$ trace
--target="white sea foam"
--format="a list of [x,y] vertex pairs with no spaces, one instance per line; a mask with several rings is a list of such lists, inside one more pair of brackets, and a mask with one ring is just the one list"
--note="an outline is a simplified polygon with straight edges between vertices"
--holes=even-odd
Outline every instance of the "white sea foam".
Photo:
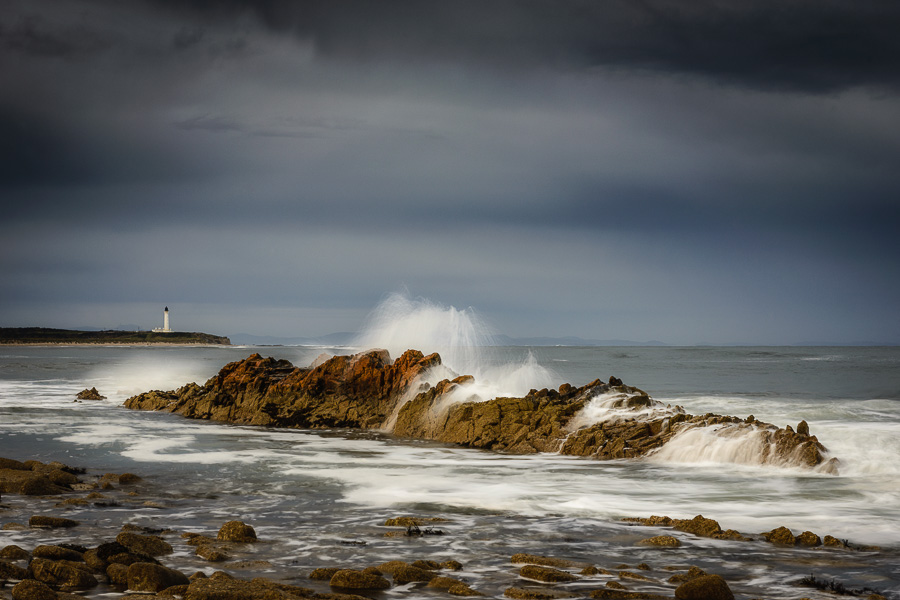
[[491,329],[472,307],[461,310],[451,306],[444,306],[426,299],[411,299],[405,294],[396,293],[389,296],[371,313],[364,328],[353,344],[360,349],[385,348],[394,359],[409,349],[418,349],[425,353],[438,352],[443,364],[423,376],[424,380],[433,385],[442,379],[451,379],[461,375],[472,375],[475,379],[474,383],[463,386],[447,398],[451,401],[476,400],[482,401],[501,396],[524,396],[529,390],[551,387],[555,379],[553,372],[540,364],[530,351],[519,361],[498,360],[492,349],[493,339]]
[[606,422],[619,422],[625,420],[631,420],[646,421],[668,417],[683,412],[680,407],[663,404],[651,399],[648,405],[641,404],[634,406],[628,406],[628,400],[637,395],[616,391],[608,391],[593,397],[572,419],[568,424],[568,429],[572,431],[599,423]]

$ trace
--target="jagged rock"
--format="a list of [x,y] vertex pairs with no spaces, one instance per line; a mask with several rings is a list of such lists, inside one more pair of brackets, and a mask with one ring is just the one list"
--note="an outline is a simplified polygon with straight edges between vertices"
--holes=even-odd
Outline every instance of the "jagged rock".
[[389,581],[376,573],[349,569],[343,569],[336,572],[332,577],[330,581],[330,586],[341,588],[367,590],[380,590],[389,589],[391,585]]
[[104,400],[107,398],[101,395],[96,388],[95,386],[90,389],[86,389],[82,391],[77,394],[76,398],[80,400]]
[[12,600],[57,600],[57,594],[53,589],[44,583],[33,579],[25,579],[14,585],[11,591]]
[[31,562],[29,567],[33,574],[35,579],[56,588],[63,588],[67,590],[80,590],[89,589],[96,586],[98,582],[93,575],[89,572],[89,568],[86,564],[67,561],[54,561],[35,557]]
[[169,554],[173,552],[173,547],[160,537],[151,535],[144,535],[128,532],[122,532],[117,535],[116,541],[124,547],[130,552],[134,554],[150,556],[154,557]]
[[[695,427],[716,427],[731,434],[757,435],[761,445],[760,463],[801,465],[836,472],[836,462],[823,465],[825,448],[803,428],[779,428],[759,421],[711,414],[699,416],[685,414],[681,408],[668,409],[637,388],[626,386],[614,377],[609,384],[598,380],[578,388],[564,384],[557,390],[533,390],[521,398],[496,398],[482,402],[446,402],[448,395],[457,393],[472,381],[470,375],[444,380],[427,389],[413,388],[419,376],[442,362],[439,355],[409,350],[393,361],[385,350],[372,350],[351,356],[336,356],[308,368],[298,368],[285,361],[256,355],[228,364],[202,386],[190,384],[171,392],[151,391],[128,399],[124,405],[131,409],[169,411],[188,417],[255,425],[314,428],[332,427],[388,430],[398,436],[429,439],[471,447],[518,453],[555,452],[604,460],[643,456],[658,449],[681,432]],[[612,419],[578,429],[573,420],[591,399],[611,390],[621,395],[617,401],[622,411],[643,411],[641,419]]]
[[637,542],[638,545],[646,546],[669,547],[680,547],[681,545],[680,541],[675,537],[666,535],[660,535]]
[[71,528],[79,525],[79,522],[69,519],[58,517],[54,517],[42,515],[34,515],[29,520],[29,527],[34,528]]
[[701,576],[681,584],[675,591],[675,598],[678,600],[734,600],[734,596],[732,592],[725,581],[721,576],[712,574]]
[[255,531],[252,526],[246,524],[241,521],[229,521],[221,527],[217,535],[217,539],[221,541],[244,543],[250,543],[258,541]]
[[698,515],[691,520],[675,520],[672,527],[677,530],[704,537],[712,537],[722,531],[718,522],[712,519],[704,518],[702,515]]
[[570,573],[550,567],[534,565],[525,565],[520,569],[519,573],[521,577],[528,579],[552,583],[574,581],[578,579],[578,577]]
[[190,583],[187,577],[179,571],[152,563],[141,562],[131,564],[127,569],[127,585],[130,590],[145,592],[157,592],[176,585],[185,585]]

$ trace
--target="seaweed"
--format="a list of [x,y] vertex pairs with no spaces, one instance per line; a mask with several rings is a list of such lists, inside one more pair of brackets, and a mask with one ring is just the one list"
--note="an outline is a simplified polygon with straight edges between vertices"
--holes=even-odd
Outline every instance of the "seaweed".
[[830,581],[816,578],[814,574],[811,574],[799,580],[794,584],[803,587],[809,587],[824,591],[828,591],[837,595],[852,596],[860,596],[874,594],[882,595],[879,591],[866,587],[859,589],[855,589],[849,588],[842,583],[834,579]]

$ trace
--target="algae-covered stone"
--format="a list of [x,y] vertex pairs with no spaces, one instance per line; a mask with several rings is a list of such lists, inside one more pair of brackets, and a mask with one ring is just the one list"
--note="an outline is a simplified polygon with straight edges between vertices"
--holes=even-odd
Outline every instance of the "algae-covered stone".
[[796,545],[796,539],[791,530],[783,526],[782,526],[762,534],[767,541],[779,545],[788,546],[792,546]]
[[133,553],[151,556],[159,556],[172,553],[173,549],[171,545],[160,537],[152,535],[144,535],[128,532],[122,532],[117,535],[116,541]]
[[84,564],[73,563],[68,561],[54,561],[35,557],[30,563],[30,567],[35,579],[51,586],[71,590],[83,590],[95,587],[98,583],[95,577],[89,572],[91,568]]
[[675,537],[667,535],[660,535],[637,542],[638,545],[645,546],[668,547],[676,548],[681,546],[680,541]]
[[383,577],[374,573],[349,569],[343,569],[336,572],[331,578],[330,583],[332,587],[367,590],[380,590],[389,589],[391,585],[389,581]]
[[725,581],[721,576],[712,574],[699,577],[686,582],[680,585],[675,591],[675,598],[678,600],[734,600],[734,596],[732,592]]
[[57,594],[53,589],[44,583],[33,579],[26,579],[13,586],[11,592],[12,600],[57,600]]
[[217,539],[221,541],[226,541],[242,543],[249,543],[257,541],[257,536],[253,527],[241,521],[236,520],[225,523],[220,529],[217,535]]
[[34,515],[29,520],[29,527],[36,528],[69,528],[78,526],[80,522],[73,520],[64,518],[41,515]]
[[570,573],[550,567],[529,564],[522,567],[519,572],[521,577],[528,579],[546,582],[561,582],[576,581],[578,577]]
[[9,545],[0,549],[0,558],[11,560],[26,560],[30,558],[31,554],[17,545]]
[[132,563],[127,570],[127,582],[128,588],[134,591],[149,592],[158,592],[172,586],[190,584],[188,577],[179,571],[156,564],[146,562]]
[[4,560],[0,560],[0,581],[5,580],[22,580],[27,578],[28,574],[27,570]]

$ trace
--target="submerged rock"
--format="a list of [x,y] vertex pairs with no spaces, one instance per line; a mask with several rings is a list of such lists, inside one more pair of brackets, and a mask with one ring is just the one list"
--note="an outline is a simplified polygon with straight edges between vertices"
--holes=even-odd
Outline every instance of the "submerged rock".
[[[422,438],[471,447],[516,453],[554,452],[603,460],[640,457],[660,450],[681,434],[701,428],[713,436],[744,437],[759,449],[758,463],[819,467],[825,472],[836,472],[837,462],[825,462],[825,448],[808,431],[808,426],[778,428],[756,420],[710,414],[695,416],[652,400],[646,393],[611,377],[608,384],[598,380],[579,388],[564,383],[559,389],[533,390],[522,398],[499,397],[484,401],[467,396],[466,389],[475,379],[464,375],[429,386],[420,376],[441,365],[441,356],[409,349],[393,362],[385,350],[372,350],[349,356],[336,356],[318,361],[308,368],[294,367],[290,362],[256,355],[228,364],[202,386],[191,383],[171,392],[152,391],[127,399],[125,406],[132,409],[168,411],[188,417],[244,424],[281,427],[382,429],[402,437]],[[583,423],[582,410],[602,398],[608,417]]]

